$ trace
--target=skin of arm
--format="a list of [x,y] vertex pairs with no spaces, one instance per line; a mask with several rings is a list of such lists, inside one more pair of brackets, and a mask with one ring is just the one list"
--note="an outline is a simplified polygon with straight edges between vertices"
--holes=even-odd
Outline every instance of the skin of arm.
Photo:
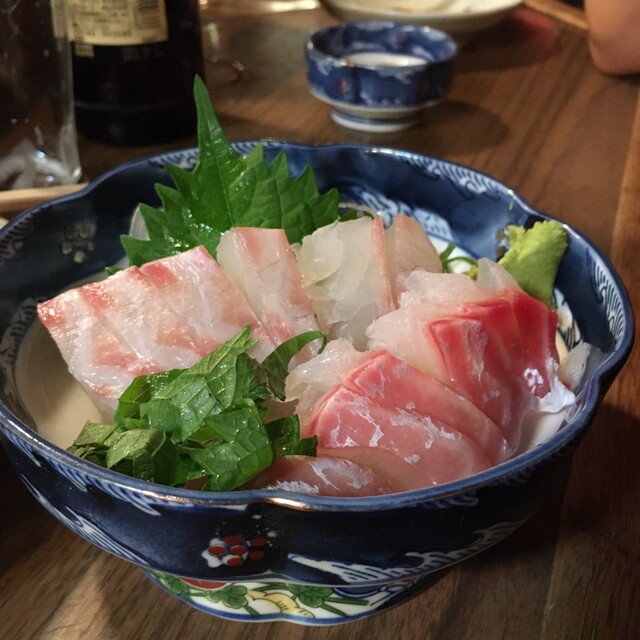
[[624,74],[631,74],[640,72],[640,0],[585,0],[584,4],[589,30],[589,47],[594,63],[602,72],[615,75]]

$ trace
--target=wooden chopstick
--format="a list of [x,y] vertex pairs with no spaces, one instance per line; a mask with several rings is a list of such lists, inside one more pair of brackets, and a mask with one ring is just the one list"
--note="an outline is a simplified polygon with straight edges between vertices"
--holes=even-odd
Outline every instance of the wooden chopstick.
[[38,188],[34,188],[0,191],[0,214],[15,213],[49,200],[76,192],[85,187],[87,182],[72,184]]
[[527,8],[554,19],[568,25],[584,31],[587,31],[587,23],[584,11],[578,8],[570,6],[558,0],[525,0],[524,4]]

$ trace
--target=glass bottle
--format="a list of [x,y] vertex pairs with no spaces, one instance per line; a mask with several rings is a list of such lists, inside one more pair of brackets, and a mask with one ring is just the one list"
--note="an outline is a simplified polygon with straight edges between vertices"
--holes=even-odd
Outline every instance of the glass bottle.
[[121,145],[142,145],[162,143],[195,134],[195,107],[193,97],[193,82],[196,74],[203,75],[203,62],[198,0],[67,0],[68,28],[72,47],[75,111],[78,130],[90,139]]

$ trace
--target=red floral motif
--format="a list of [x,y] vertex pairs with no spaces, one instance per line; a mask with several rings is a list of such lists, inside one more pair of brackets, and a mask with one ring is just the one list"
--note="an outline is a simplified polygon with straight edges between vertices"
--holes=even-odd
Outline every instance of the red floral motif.
[[211,541],[206,553],[217,558],[220,563],[232,567],[241,565],[248,560],[260,560],[266,556],[266,552],[264,548],[269,544],[267,538],[257,537],[247,540],[240,534],[235,534],[224,537],[223,539],[217,538]]
[[186,583],[190,585],[205,589],[214,589],[222,587],[227,583],[207,580],[201,579],[193,579],[182,577],[181,580]]

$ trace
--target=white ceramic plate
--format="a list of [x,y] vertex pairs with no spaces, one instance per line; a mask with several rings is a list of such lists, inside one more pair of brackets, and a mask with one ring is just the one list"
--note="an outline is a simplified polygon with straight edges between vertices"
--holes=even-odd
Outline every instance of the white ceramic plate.
[[523,0],[321,0],[328,10],[340,19],[347,21],[374,20],[388,20],[403,23],[423,24],[447,32],[460,42],[466,41],[474,34],[499,23],[514,9],[521,4]]

